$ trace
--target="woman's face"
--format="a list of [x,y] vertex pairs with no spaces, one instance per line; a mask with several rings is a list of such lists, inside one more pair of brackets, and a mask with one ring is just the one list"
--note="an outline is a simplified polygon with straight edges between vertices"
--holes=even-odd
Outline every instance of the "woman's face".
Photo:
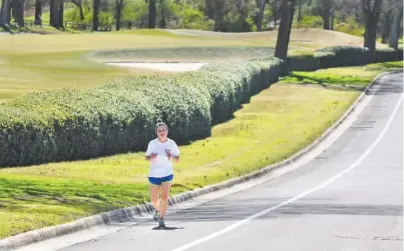
[[157,129],[157,133],[158,137],[163,139],[167,137],[168,132],[166,127],[164,125],[160,125]]

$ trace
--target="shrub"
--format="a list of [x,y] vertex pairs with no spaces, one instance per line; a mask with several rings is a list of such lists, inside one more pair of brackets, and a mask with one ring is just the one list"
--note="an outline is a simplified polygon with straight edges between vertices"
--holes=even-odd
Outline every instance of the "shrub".
[[235,111],[252,96],[276,81],[285,72],[293,70],[313,70],[321,68],[366,64],[372,62],[393,61],[402,58],[402,53],[387,49],[370,52],[362,48],[341,46],[337,46],[316,51],[313,55],[300,55],[289,57],[283,64],[279,59],[273,58],[245,61],[232,61],[212,63],[203,67],[198,71],[182,73],[168,77],[149,76],[145,77],[125,77],[105,85],[85,90],[55,90],[30,94],[23,97],[16,98],[5,104],[0,105],[0,166],[31,165],[54,161],[62,161],[83,159],[146,149],[148,141],[155,137],[154,126],[159,118],[166,122],[170,128],[170,136],[180,144],[209,136],[212,125],[231,119]]
[[285,63],[285,72],[294,71],[310,71],[318,69],[330,68],[335,67],[352,66],[365,65],[365,64],[382,62],[399,60],[403,60],[403,50],[393,51],[395,50],[390,48],[382,49],[378,49],[375,51],[370,51],[366,48],[362,47],[346,46],[334,46],[316,50],[311,56],[310,54],[289,56]]
[[145,149],[149,140],[155,137],[154,126],[159,117],[170,126],[170,136],[180,144],[193,140],[209,136],[212,123],[216,123],[229,119],[236,110],[254,94],[269,86],[272,74],[281,74],[275,69],[280,67],[280,61],[274,59],[271,64],[254,62],[230,62],[222,64],[213,64],[199,71],[180,74],[167,78],[154,76],[121,78],[103,86],[84,90],[56,90],[30,94],[13,100],[6,104],[0,106],[0,166],[30,165],[53,161],[62,161],[82,159]]

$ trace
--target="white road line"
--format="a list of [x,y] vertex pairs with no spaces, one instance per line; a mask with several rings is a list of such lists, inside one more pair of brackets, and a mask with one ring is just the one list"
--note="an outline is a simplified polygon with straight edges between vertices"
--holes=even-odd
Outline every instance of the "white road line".
[[400,107],[400,105],[403,99],[403,95],[402,94],[393,112],[389,118],[386,124],[381,132],[378,137],[368,149],[353,164],[333,177],[314,188],[306,191],[284,202],[269,208],[256,214],[250,216],[223,229],[202,238],[189,243],[172,250],[173,251],[183,251],[202,243],[217,237],[234,229],[252,220],[286,205],[294,202],[315,191],[322,189],[342,176],[352,170],[360,164],[371,152],[384,136],[391,124],[394,118]]

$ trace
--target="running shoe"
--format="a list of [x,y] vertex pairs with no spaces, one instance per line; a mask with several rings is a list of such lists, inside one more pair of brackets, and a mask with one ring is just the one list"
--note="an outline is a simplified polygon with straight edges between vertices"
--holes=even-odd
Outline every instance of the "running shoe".
[[161,228],[165,228],[166,226],[164,220],[165,219],[160,218],[159,221],[159,227]]
[[158,219],[159,221],[160,215],[159,211],[155,210],[153,214],[153,218],[157,223]]

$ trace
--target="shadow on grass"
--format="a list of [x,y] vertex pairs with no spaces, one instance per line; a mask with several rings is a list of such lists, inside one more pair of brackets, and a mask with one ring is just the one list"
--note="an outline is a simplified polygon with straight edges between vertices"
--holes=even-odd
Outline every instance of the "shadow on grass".
[[316,73],[292,73],[284,79],[284,81],[299,84],[305,85],[310,84],[314,84],[319,85],[325,88],[343,87],[343,90],[347,90],[351,89],[358,90],[364,90],[365,86],[371,82],[371,78],[358,77],[350,76],[344,76],[332,75]]
[[[40,213],[45,211],[49,214],[53,207],[67,208],[63,210],[75,209],[82,211],[93,213],[99,213],[112,210],[119,208],[131,206],[143,203],[148,200],[148,186],[144,184],[99,184],[87,182],[67,181],[62,180],[49,182],[41,180],[33,180],[0,178],[0,195],[1,211],[20,212],[26,211],[28,206],[37,204],[42,206],[39,208],[32,208],[30,212]],[[184,191],[184,188],[179,189]]]
[[399,70],[403,68],[403,61],[399,61],[395,62],[388,62],[373,64],[368,65],[370,70],[389,70],[393,69]]

